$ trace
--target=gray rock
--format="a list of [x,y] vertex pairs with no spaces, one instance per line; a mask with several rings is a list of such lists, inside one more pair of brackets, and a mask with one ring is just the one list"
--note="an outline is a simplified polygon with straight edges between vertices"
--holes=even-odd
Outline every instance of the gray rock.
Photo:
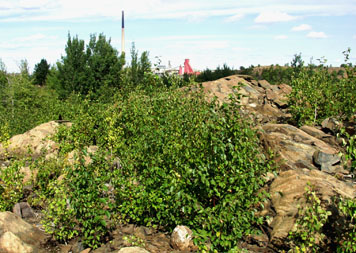
[[334,134],[340,130],[343,126],[342,122],[341,122],[334,118],[327,118],[323,121],[322,122],[322,127],[325,131],[334,133]]
[[14,213],[20,217],[23,218],[31,218],[35,217],[35,214],[30,206],[27,202],[22,202],[15,204],[15,206],[13,208],[13,213]]
[[332,173],[336,172],[336,168],[332,166],[340,162],[340,156],[339,158],[338,154],[331,154],[318,150],[314,152],[313,156],[313,160],[316,165],[320,166],[321,170],[327,172]]

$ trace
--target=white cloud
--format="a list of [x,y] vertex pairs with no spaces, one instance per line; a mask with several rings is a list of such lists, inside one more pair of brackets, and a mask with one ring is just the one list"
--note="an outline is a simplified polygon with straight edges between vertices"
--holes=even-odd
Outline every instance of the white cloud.
[[255,18],[255,22],[258,23],[267,23],[286,22],[291,21],[296,19],[299,17],[293,16],[292,16],[284,12],[276,11],[265,11],[267,12],[262,12]]
[[237,13],[239,14],[236,14],[225,19],[226,22],[235,22],[241,20],[244,16],[245,15],[241,13]]
[[355,39],[356,41],[356,33],[353,37],[353,39]]
[[222,17],[229,21],[236,21],[243,16],[250,15],[259,15],[256,19],[256,23],[277,22],[288,21],[296,19],[296,16],[331,15],[343,15],[356,13],[356,6],[349,0],[336,3],[330,0],[289,1],[283,0],[264,1],[258,0],[251,1],[243,0],[238,1],[224,0],[214,0],[209,1],[201,0],[182,0],[178,1],[168,0],[104,0],[99,1],[89,0],[0,0],[0,21],[44,21],[57,20],[70,21],[74,19],[80,19],[107,18],[119,19],[121,10],[125,10],[127,17],[134,19],[178,19],[199,20],[214,16]]
[[284,35],[280,35],[273,37],[277,40],[284,40],[288,38],[288,36]]
[[324,39],[328,37],[324,32],[318,32],[312,31],[308,33],[307,36],[309,38]]
[[312,30],[312,27],[310,25],[306,24],[302,24],[298,26],[295,26],[290,30],[295,31],[305,31]]
[[28,48],[44,46],[59,45],[58,38],[57,36],[47,36],[43,34],[35,34],[33,35],[24,37],[20,37],[14,38],[5,42],[1,42],[0,45],[0,49],[5,49],[3,50],[9,49],[13,49]]

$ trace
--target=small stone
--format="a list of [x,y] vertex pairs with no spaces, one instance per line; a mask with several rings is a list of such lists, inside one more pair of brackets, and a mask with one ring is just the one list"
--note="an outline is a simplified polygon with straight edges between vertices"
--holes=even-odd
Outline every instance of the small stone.
[[17,215],[17,216],[21,218],[22,217],[21,212],[21,208],[20,203],[16,203],[13,208],[13,213]]
[[178,250],[185,251],[189,250],[189,246],[191,245],[192,239],[192,231],[186,226],[177,226],[173,231],[173,232],[171,236],[171,244],[173,248]]
[[135,247],[124,247],[126,248],[122,248],[117,252],[120,253],[150,253],[150,252],[144,249],[145,248]]
[[140,226],[142,227],[135,228],[134,233],[135,236],[142,239],[145,239],[146,235],[144,227]]
[[133,234],[134,232],[135,226],[133,224],[129,224],[127,225],[122,227],[121,230],[123,233],[128,234]]
[[73,246],[70,245],[60,245],[60,253],[69,253],[71,251],[71,247]]
[[31,218],[35,217],[35,214],[30,206],[27,202],[22,202],[20,203],[21,211],[22,218]]

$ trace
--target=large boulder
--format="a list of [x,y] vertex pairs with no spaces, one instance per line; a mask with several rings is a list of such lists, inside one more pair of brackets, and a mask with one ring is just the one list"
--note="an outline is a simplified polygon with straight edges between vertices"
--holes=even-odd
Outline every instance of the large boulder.
[[304,193],[308,182],[313,186],[314,186],[322,202],[326,205],[332,203],[332,196],[338,196],[352,198],[356,198],[356,189],[345,182],[341,181],[334,177],[328,174],[318,170],[300,169],[295,169],[282,172],[279,175],[271,184],[269,192],[271,196],[272,207],[276,214],[270,224],[272,228],[271,237],[271,242],[277,246],[282,246],[287,238],[290,231],[293,229],[298,211],[298,206],[303,206],[305,203]]
[[9,253],[22,252],[27,253],[46,252],[41,249],[41,245],[46,243],[48,238],[44,232],[26,222],[19,217],[15,214],[10,212],[0,212],[0,252]]
[[[318,169],[318,165],[315,165],[313,155],[316,151],[323,152],[323,154],[328,154],[334,158],[336,157],[339,151],[323,141],[314,137],[295,127],[287,124],[266,124],[261,127],[260,135],[261,135],[262,142],[266,149],[273,150],[277,155],[277,160],[281,162],[281,169],[284,170],[301,168]],[[328,168],[333,166],[336,162],[333,160]],[[336,168],[332,169],[341,169],[341,165]]]
[[55,134],[56,130],[60,124],[64,124],[70,127],[71,123],[67,122],[49,121],[51,122],[44,123],[28,131],[23,134],[16,135],[10,138],[8,147],[4,147],[1,143],[0,146],[0,159],[5,159],[9,157],[27,156],[28,155],[32,157],[38,157],[43,154],[43,152],[51,153],[55,152],[58,147],[55,142],[48,138]]

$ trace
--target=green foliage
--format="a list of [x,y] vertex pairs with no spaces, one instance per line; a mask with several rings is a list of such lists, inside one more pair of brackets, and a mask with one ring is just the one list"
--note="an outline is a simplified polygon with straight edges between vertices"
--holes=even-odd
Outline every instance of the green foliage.
[[224,63],[223,67],[218,66],[216,70],[213,71],[209,69],[207,69],[203,71],[196,77],[196,81],[199,82],[211,81],[215,80],[232,75],[237,74],[237,70],[235,70],[232,68],[231,68],[225,64]]
[[80,100],[80,104],[75,110],[75,116],[73,116],[73,124],[70,128],[63,126],[59,128],[54,140],[60,144],[59,148],[61,153],[65,154],[75,149],[79,149],[87,146],[94,145],[98,145],[102,146],[105,143],[103,135],[106,135],[103,123],[104,119],[103,117],[106,106],[100,103],[96,103],[93,101],[86,99],[83,100]]
[[24,59],[20,61],[19,70],[20,70],[20,74],[28,79],[30,78],[29,68],[28,61],[25,59]]
[[119,57],[117,50],[112,47],[110,39],[108,41],[102,33],[97,38],[96,35],[91,35],[89,43],[85,49],[85,43],[77,37],[72,38],[68,34],[68,41],[65,49],[66,55],[62,57],[62,61],[57,63],[58,72],[56,77],[51,79],[62,99],[68,97],[72,92],[86,95],[91,92],[96,93],[102,86],[113,87],[121,87],[122,77],[120,73],[125,62],[124,60],[124,56]]
[[323,228],[332,212],[324,210],[321,206],[321,201],[318,196],[313,186],[308,183],[305,189],[306,206],[299,208],[298,216],[294,230],[290,232],[289,237],[292,241],[292,252],[320,252],[325,244],[325,235],[323,231]]
[[269,168],[269,164],[264,160],[258,147],[258,140],[253,130],[237,113],[237,103],[225,104],[221,107],[214,102],[208,103],[201,94],[167,90],[146,96],[142,91],[134,92],[126,99],[116,98],[116,104],[106,118],[105,123],[108,129],[107,144],[113,152],[119,157],[123,168],[115,171],[114,182],[115,188],[120,188],[116,195],[117,208],[123,219],[140,224],[172,228],[178,224],[186,224],[194,228],[201,242],[210,239],[216,249],[230,249],[236,241],[252,231],[252,223],[261,222],[254,217],[253,207],[260,198],[254,194],[263,183],[262,176]]
[[119,87],[121,83],[121,77],[120,73],[125,62],[123,57],[118,57],[118,51],[112,47],[110,38],[108,41],[103,34],[99,34],[99,36],[91,35],[89,43],[87,47],[87,57],[89,72],[87,73],[89,76],[88,84],[90,84],[91,90],[95,92],[102,85],[106,85],[110,87]]
[[84,40],[80,40],[78,37],[71,38],[70,34],[68,34],[68,40],[65,49],[66,55],[62,57],[62,61],[57,63],[58,71],[58,78],[60,81],[60,87],[56,87],[58,92],[61,97],[67,97],[70,93],[75,92],[83,94],[87,94],[90,89],[90,84],[88,83],[88,79],[87,75],[89,72],[88,66],[87,64],[88,56],[85,52],[85,45]]
[[0,211],[11,211],[14,205],[22,199],[23,195],[23,183],[22,181],[24,177],[23,173],[20,170],[24,164],[17,161],[13,161],[8,167],[0,168]]
[[6,67],[4,63],[2,61],[0,57],[0,91],[4,88],[7,82],[6,73]]
[[147,76],[148,74],[152,74],[151,69],[151,64],[148,57],[148,53],[149,52],[145,51],[141,54],[140,58],[138,58],[138,52],[135,47],[135,43],[132,43],[131,52],[131,61],[129,69],[129,75],[128,73],[130,85],[132,87],[142,86],[146,86],[150,84],[146,82]]
[[46,59],[41,59],[41,61],[35,65],[34,72],[33,74],[34,78],[35,84],[42,85],[44,85],[46,82],[47,76],[49,72],[50,66],[47,62]]
[[292,68],[288,66],[281,66],[277,65],[272,65],[268,67],[264,67],[261,69],[254,70],[252,74],[253,77],[258,80],[267,80],[269,83],[274,84],[278,84],[285,83],[290,84],[294,73],[295,73],[295,69]]
[[53,198],[48,200],[48,206],[44,213],[43,224],[47,232],[54,235],[56,239],[65,242],[78,235],[82,238],[84,245],[94,249],[99,247],[110,227],[106,224],[106,219],[110,218],[110,214],[109,210],[113,209],[109,197],[107,184],[110,180],[110,170],[104,157],[99,155],[94,155],[90,164],[85,164],[84,156],[87,156],[86,150],[77,152],[78,156],[75,156],[74,165],[67,165],[64,169],[64,180],[60,181],[56,181]]
[[354,106],[356,103],[356,67],[346,66],[347,76],[342,78],[333,78],[326,67],[321,65],[318,67],[310,66],[301,70],[292,80],[291,84],[293,90],[289,97],[290,112],[291,112],[293,118],[293,122],[299,126],[306,124],[319,124],[324,119],[328,117],[339,117],[343,120],[350,119],[356,111],[356,107]]
[[356,201],[353,199],[340,199],[339,202],[338,207],[340,215],[346,220],[344,230],[340,235],[341,236],[337,239],[340,244],[340,245],[337,250],[337,252],[356,252]]
[[61,103],[57,98],[56,94],[46,88],[34,87],[31,82],[26,76],[17,74],[8,75],[8,82],[2,93],[3,97],[0,106],[0,123],[4,124],[8,124],[11,136],[15,134],[23,133],[23,132],[43,123],[53,119],[58,119],[58,116],[63,108]]
[[347,133],[343,127],[340,131],[340,134],[339,132],[338,137],[342,136],[346,138],[341,138],[342,140],[342,144],[345,148],[345,152],[344,156],[346,164],[350,162],[351,172],[354,172],[356,168],[356,135],[351,136],[348,132]]

